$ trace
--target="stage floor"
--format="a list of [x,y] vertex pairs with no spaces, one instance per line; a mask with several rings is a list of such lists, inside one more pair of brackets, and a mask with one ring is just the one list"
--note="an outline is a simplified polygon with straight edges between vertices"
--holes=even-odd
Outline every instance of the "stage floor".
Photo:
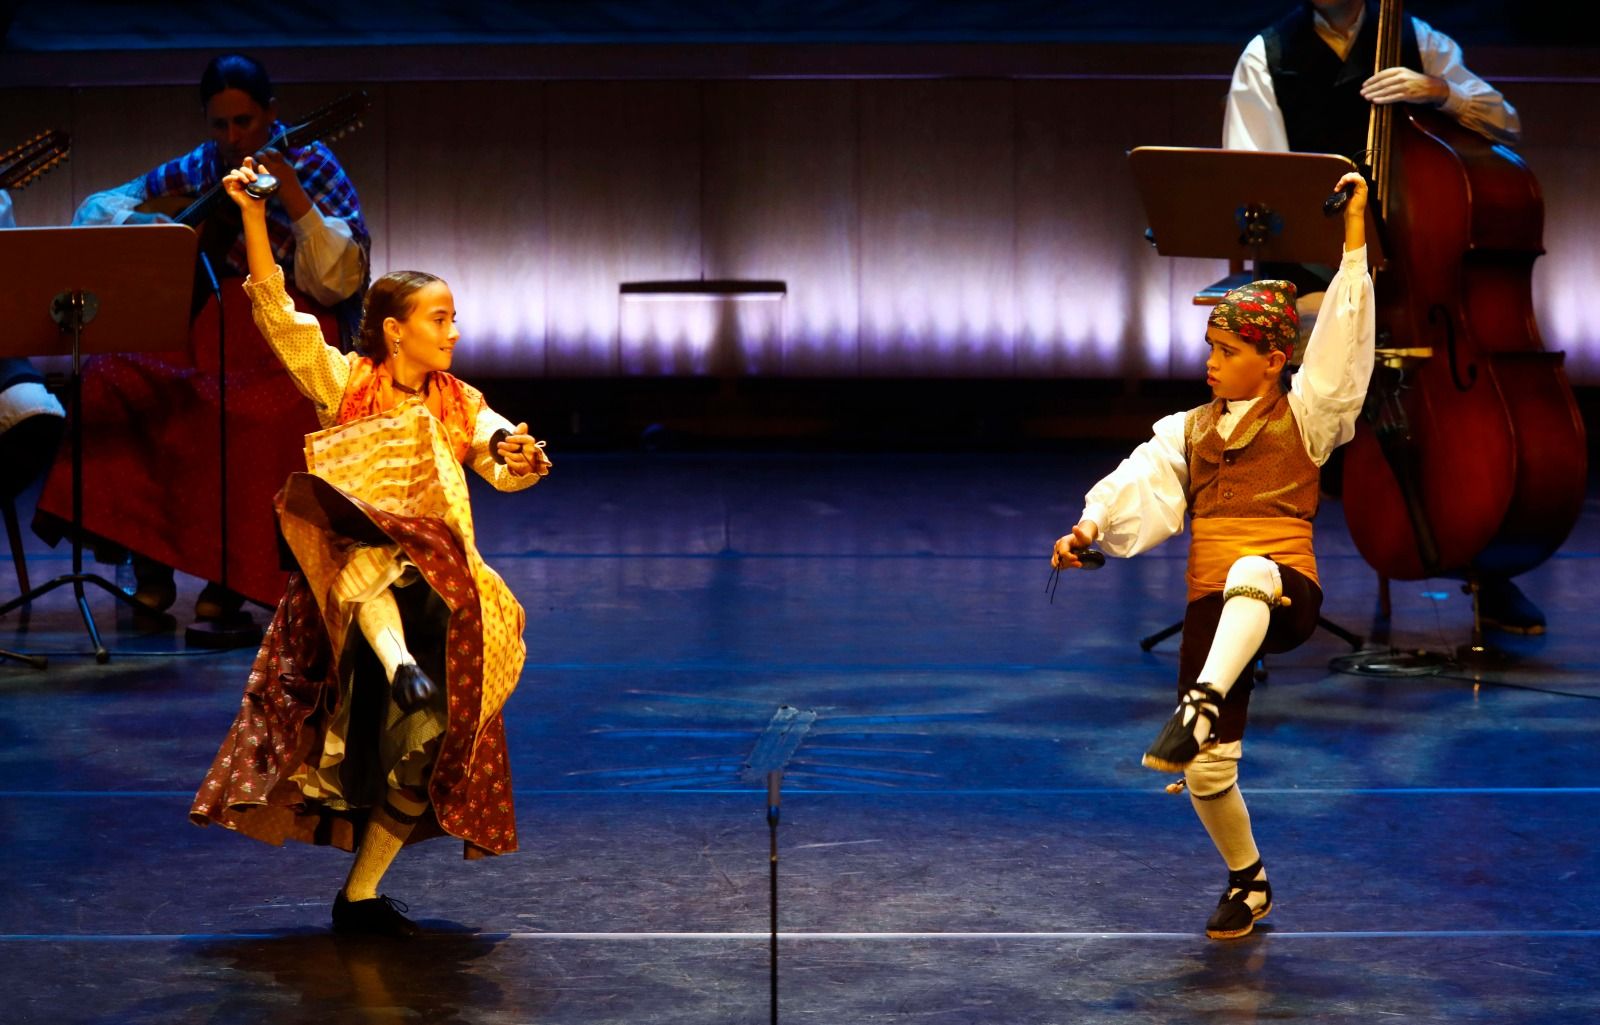
[[[1520,581],[1551,621],[1545,638],[1499,638],[1504,665],[1426,677],[1368,677],[1328,669],[1348,647],[1327,632],[1271,664],[1253,705],[1242,778],[1278,904],[1252,938],[1220,944],[1202,933],[1226,874],[1190,808],[1138,760],[1172,705],[1176,639],[1143,653],[1136,642],[1182,612],[1184,542],[1063,580],[1052,605],[1045,594],[1049,545],[1076,519],[1085,486],[1117,458],[1099,447],[1080,456],[560,455],[552,478],[524,495],[476,494],[479,544],[527,607],[529,662],[507,713],[522,851],[467,864],[456,841],[437,840],[403,853],[383,886],[431,930],[412,944],[332,938],[325,925],[349,856],[329,849],[271,847],[187,822],[188,804],[236,711],[251,652],[189,653],[179,630],[141,637],[103,594],[91,599],[113,656],[96,665],[66,590],[0,621],[0,646],[47,653],[48,671],[0,662],[0,971],[8,1023],[262,1022],[758,1022],[769,1018],[769,870],[765,791],[741,772],[784,706],[815,715],[786,764],[779,843],[781,1020],[825,1023],[1578,1022],[1600,1020],[1600,673],[1595,499],[1563,552]],[[1443,651],[1468,639],[1469,603],[1454,583],[1395,583],[1394,645]],[[1330,502],[1317,523],[1327,617],[1371,634],[1376,586]],[[36,583],[68,568],[68,557],[33,543],[28,562]],[[185,578],[177,611],[186,614],[199,583]],[[14,594],[13,565],[2,561],[0,590]]]

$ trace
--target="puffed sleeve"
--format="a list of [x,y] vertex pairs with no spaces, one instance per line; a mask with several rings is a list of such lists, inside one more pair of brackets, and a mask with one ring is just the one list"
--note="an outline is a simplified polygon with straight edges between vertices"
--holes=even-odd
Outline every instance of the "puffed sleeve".
[[1086,496],[1082,518],[1094,522],[1099,529],[1100,547],[1109,555],[1129,557],[1147,550],[1182,531],[1187,504],[1186,492],[1188,467],[1184,430],[1186,413],[1174,413],[1156,422],[1151,439],[1138,446],[1113,472],[1095,485]]
[[293,379],[301,392],[315,403],[319,422],[325,427],[334,426],[350,373],[350,358],[325,341],[319,321],[313,315],[297,311],[285,288],[283,269],[278,266],[270,276],[259,282],[247,277],[243,287],[252,302],[254,318],[258,328]]
[[1298,423],[1306,451],[1317,465],[1322,465],[1336,448],[1354,437],[1356,421],[1363,407],[1375,360],[1375,318],[1373,284],[1367,270],[1365,245],[1344,254],[1338,273],[1328,287],[1298,371],[1293,375],[1288,400]]
[[524,475],[513,474],[504,463],[496,461],[489,442],[496,431],[503,429],[511,434],[516,426],[484,403],[479,412],[474,427],[471,449],[468,459],[472,469],[499,491],[509,492],[521,491],[538,483],[541,475],[531,472]]

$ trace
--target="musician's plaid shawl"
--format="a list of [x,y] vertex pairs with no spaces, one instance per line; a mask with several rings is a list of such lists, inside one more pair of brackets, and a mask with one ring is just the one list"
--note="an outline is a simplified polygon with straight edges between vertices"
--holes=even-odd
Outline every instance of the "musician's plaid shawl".
[[[340,218],[349,225],[354,240],[363,250],[364,260],[370,267],[371,238],[362,216],[356,189],[330,149],[318,140],[305,147],[284,152],[294,169],[300,184],[323,215]],[[143,177],[147,198],[174,196],[197,197],[217,183],[233,168],[223,167],[216,142],[208,141],[188,153],[155,167]],[[280,203],[274,199],[267,203],[268,232],[275,258],[292,281],[295,240],[290,219]],[[359,322],[361,304],[366,285],[335,308],[345,333],[352,335]],[[226,261],[242,276],[248,272],[242,236],[230,250]],[[288,129],[282,122],[274,122],[270,135],[274,139]]]

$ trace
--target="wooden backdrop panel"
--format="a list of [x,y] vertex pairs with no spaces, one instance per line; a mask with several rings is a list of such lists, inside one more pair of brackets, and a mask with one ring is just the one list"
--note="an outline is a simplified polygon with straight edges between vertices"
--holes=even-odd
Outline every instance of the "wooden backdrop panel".
[[1008,82],[878,81],[861,83],[861,366],[865,373],[900,375],[1012,375],[1014,368],[1016,206],[1013,84]]
[[859,249],[857,227],[857,84],[848,82],[737,82],[706,85],[705,224],[705,275],[710,278],[779,279],[787,282],[781,352],[765,347],[746,354],[746,371],[763,374],[853,376],[859,372]]
[[1525,136],[1520,152],[1539,181],[1546,205],[1544,245],[1547,252],[1534,263],[1534,299],[1537,319],[1547,348],[1566,351],[1568,373],[1575,382],[1600,383],[1600,322],[1590,301],[1600,280],[1600,178],[1600,82],[1579,84],[1521,83],[1514,89],[1514,99],[1523,123]]
[[[478,374],[537,377],[546,374],[546,280],[550,266],[543,165],[545,87],[536,83],[436,83],[391,85],[385,90],[387,157],[386,254],[375,254],[374,273],[411,268],[437,274],[449,283],[456,302],[462,338],[456,353],[456,368],[469,379]],[[492,132],[482,115],[493,112]]]
[[695,278],[701,271],[701,84],[673,82],[627,83],[550,83],[545,177],[549,215],[548,370],[557,375],[686,371],[693,354],[683,345],[665,347],[648,338],[623,349],[618,340],[619,285],[627,281]]
[[1170,118],[1170,87],[1167,83],[1055,80],[1018,83],[1018,373],[1027,376],[1114,376],[1132,378],[1165,372],[1170,328],[1171,267],[1143,239],[1146,222],[1127,167],[1127,150],[1148,140],[1167,137]]
[[[1193,378],[1201,356],[1193,291],[1222,275],[1223,263],[1159,258],[1139,238],[1145,224],[1121,152],[1135,144],[1217,145],[1226,79],[1107,76],[1057,80],[533,81],[395,83],[368,87],[376,106],[363,130],[333,145],[356,183],[374,240],[373,271],[411,264],[443,274],[457,291],[466,340],[459,364],[467,374],[516,376],[710,372],[709,338],[734,338],[737,372],[766,375],[994,375]],[[1520,149],[1546,192],[1546,255],[1535,263],[1535,307],[1548,347],[1566,351],[1575,382],[1600,383],[1600,327],[1583,305],[1600,273],[1600,207],[1592,181],[1600,139],[1600,83],[1524,80],[1502,84],[1523,115],[1527,140]],[[56,126],[73,133],[74,159],[16,201],[22,224],[64,223],[87,194],[117,185],[194,146],[206,136],[192,85],[9,89],[0,96],[0,132],[16,136]],[[641,310],[622,331],[617,288],[625,280],[704,277],[779,278],[791,286],[781,323],[764,314],[729,318],[689,307]],[[283,113],[291,119],[350,87],[327,81],[281,87]]]

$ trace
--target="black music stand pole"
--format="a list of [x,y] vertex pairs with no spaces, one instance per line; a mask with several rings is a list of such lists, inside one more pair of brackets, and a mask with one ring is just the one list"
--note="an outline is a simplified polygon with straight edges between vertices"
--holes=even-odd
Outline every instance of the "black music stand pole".
[[72,359],[71,391],[72,570],[0,606],[0,617],[60,586],[70,584],[98,663],[109,659],[88,603],[84,584],[94,584],[135,609],[142,608],[125,592],[103,576],[83,572],[81,360],[83,353],[181,348],[188,335],[189,304],[197,237],[186,225],[161,225],[14,229],[0,233],[0,277],[8,286],[0,295],[0,321],[17,326],[16,334],[5,336],[6,354],[37,356],[60,354],[62,336],[69,336]]
[[779,1012],[778,993],[778,855],[777,831],[780,819],[781,785],[782,772],[774,770],[767,773],[767,821],[769,826],[770,846],[769,860],[770,870],[770,953],[769,958],[770,1018],[772,1025],[777,1025]]

